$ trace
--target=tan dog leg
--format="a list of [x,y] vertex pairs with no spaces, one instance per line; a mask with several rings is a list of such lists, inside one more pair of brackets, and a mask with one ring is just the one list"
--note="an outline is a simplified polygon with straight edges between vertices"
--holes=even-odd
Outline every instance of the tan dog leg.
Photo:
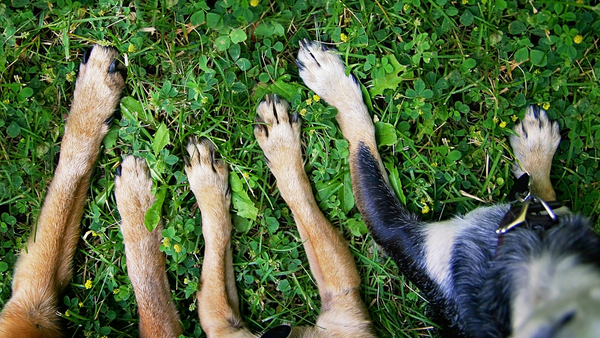
[[558,123],[549,121],[545,111],[536,106],[529,106],[523,120],[518,124],[513,129],[517,135],[511,135],[509,140],[515,156],[517,160],[513,167],[513,172],[517,178],[526,173],[530,175],[531,183],[531,192],[546,201],[552,201],[556,200],[556,195],[554,190],[550,181],[550,170],[553,156],[560,142],[559,128]]
[[0,337],[61,337],[61,332],[57,310],[58,296],[69,283],[72,272],[72,259],[79,239],[81,219],[91,176],[101,142],[108,130],[107,120],[111,117],[119,101],[124,82],[119,64],[115,59],[118,51],[96,45],[90,53],[85,53],[83,62],[80,67],[73,100],[62,143],[59,163],[47,193],[36,228],[32,232],[25,250],[21,253],[16,265],[13,277],[13,295],[0,314]]
[[147,230],[144,224],[145,213],[156,200],[151,193],[152,182],[144,160],[130,156],[123,160],[120,173],[115,177],[115,193],[118,209],[122,219],[121,228],[124,240],[128,274],[135,292],[140,320],[139,328],[141,337],[178,337],[182,332],[177,312],[171,297],[169,285],[165,271],[165,255],[160,251],[162,224],[159,224],[151,233]]
[[230,242],[232,228],[231,217],[229,212],[231,195],[229,190],[227,165],[223,161],[215,160],[215,151],[212,142],[206,138],[200,141],[194,139],[188,144],[189,164],[185,169],[191,189],[196,197],[202,216],[202,229],[205,241],[205,249],[201,279],[201,289],[198,293],[198,310],[202,327],[208,337],[254,337],[249,331],[245,329],[239,312],[239,303],[234,276],[232,254]]
[[304,332],[304,336],[335,337],[374,337],[368,313],[359,293],[360,278],[347,243],[338,230],[333,227],[323,215],[316,203],[303,165],[300,141],[300,125],[297,114],[288,117],[288,105],[275,96],[272,100],[267,96],[266,100],[260,104],[257,110],[258,118],[264,122],[255,126],[254,133],[265,154],[268,164],[277,180],[280,193],[292,211],[309,260],[311,270],[316,280],[322,302],[321,313],[317,321],[317,326]]

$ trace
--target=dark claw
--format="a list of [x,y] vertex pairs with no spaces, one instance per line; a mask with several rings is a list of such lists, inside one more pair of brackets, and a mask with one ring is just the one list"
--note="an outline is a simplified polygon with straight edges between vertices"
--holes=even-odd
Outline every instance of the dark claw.
[[112,116],[110,116],[105,122],[106,125],[110,125],[110,124],[114,119],[114,115]]
[[215,173],[217,172],[215,167],[214,165],[216,162],[216,152],[214,148],[213,148],[211,152],[211,166],[212,168]]
[[295,113],[291,115],[290,121],[293,125],[293,123],[297,123],[299,119],[299,115],[298,112],[295,112]]
[[277,94],[274,94],[274,100],[277,105],[278,103],[279,105],[280,101]]
[[[279,122],[276,106],[274,103],[273,108],[273,113],[275,117],[277,123],[279,123]],[[277,95],[275,95],[275,99],[276,103],[279,103],[279,101],[277,97]]]
[[270,162],[271,163],[267,156],[264,156],[265,161],[268,166],[270,166]]
[[120,164],[116,169],[116,176],[121,176],[122,168],[122,167]]
[[264,132],[266,136],[266,137],[270,137],[269,136],[268,128],[263,124],[256,124],[255,127],[255,129],[262,129]]
[[186,167],[189,167],[190,165],[190,161],[187,154],[185,154],[182,156]]
[[84,50],[82,58],[82,63],[85,64],[87,63],[91,54],[93,47],[89,47]]
[[301,61],[297,60],[295,62],[299,69],[301,71],[305,69],[305,66]]
[[310,55],[318,66],[321,67],[321,66],[320,64],[312,53],[309,53]]
[[118,60],[116,58],[110,65],[108,71],[108,72],[112,74],[112,73],[119,72],[123,79],[126,79],[127,73],[125,66]]

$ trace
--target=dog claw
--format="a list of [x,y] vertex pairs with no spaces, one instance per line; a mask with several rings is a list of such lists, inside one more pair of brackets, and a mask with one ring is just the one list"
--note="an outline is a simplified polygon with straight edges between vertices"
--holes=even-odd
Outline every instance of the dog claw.
[[297,123],[299,119],[299,115],[298,112],[295,112],[295,113],[291,115],[290,121],[293,125],[293,123]]
[[122,171],[122,167],[120,164],[116,169],[116,176],[121,176]]
[[84,50],[82,58],[82,63],[85,64],[87,63],[91,54],[93,47],[89,47]]

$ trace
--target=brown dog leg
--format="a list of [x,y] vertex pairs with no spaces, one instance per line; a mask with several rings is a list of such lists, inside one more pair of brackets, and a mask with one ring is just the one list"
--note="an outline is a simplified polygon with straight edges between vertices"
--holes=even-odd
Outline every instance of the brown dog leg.
[[208,337],[255,337],[244,326],[239,311],[239,301],[235,284],[231,246],[230,243],[232,227],[231,218],[229,211],[231,198],[228,182],[228,175],[227,166],[223,161],[215,160],[215,150],[211,141],[207,139],[199,141],[192,139],[188,145],[189,163],[185,169],[192,190],[195,196],[202,215],[202,229],[205,241],[205,249],[201,279],[201,288],[198,294],[198,310],[202,327]]
[[107,120],[111,117],[120,99],[120,95],[124,85],[124,80],[119,71],[123,70],[116,59],[117,50],[96,46],[90,52],[85,54],[75,87],[74,96],[61,147],[60,160],[43,205],[37,225],[33,230],[27,244],[27,249],[21,253],[16,265],[13,277],[13,294],[0,315],[0,337],[61,337],[61,332],[57,310],[58,296],[69,283],[72,272],[72,259],[79,239],[81,219],[91,176],[101,142],[108,130]]
[[268,164],[277,180],[279,191],[292,211],[309,260],[311,270],[316,280],[322,302],[321,312],[316,327],[307,329],[304,333],[305,336],[341,337],[369,337],[374,336],[369,315],[359,293],[360,278],[347,243],[338,230],[332,226],[319,209],[315,200],[304,168],[300,143],[300,122],[297,114],[289,116],[287,104],[276,97],[272,99],[267,96],[266,100],[260,104],[257,110],[258,118],[265,124],[257,124],[254,130],[255,136],[264,152]]
[[160,251],[162,224],[159,224],[151,233],[147,230],[144,224],[145,213],[156,200],[151,193],[152,182],[144,160],[130,156],[123,160],[120,173],[115,177],[115,193],[118,209],[122,219],[121,228],[124,240],[128,275],[134,288],[140,320],[139,327],[141,337],[178,337],[182,332],[178,314],[171,297],[169,285],[165,271],[165,255]]

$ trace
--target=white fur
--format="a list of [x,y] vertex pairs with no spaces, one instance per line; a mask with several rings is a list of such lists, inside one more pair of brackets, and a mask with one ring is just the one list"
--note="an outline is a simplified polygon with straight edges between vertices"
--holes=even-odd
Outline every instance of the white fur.
[[581,337],[586,338],[598,337],[600,333],[600,322],[592,318],[600,318],[600,274],[592,266],[579,264],[575,256],[555,257],[546,254],[522,266],[516,268],[513,274],[517,281],[515,287],[518,291],[513,299],[512,308],[513,338],[524,338],[533,337],[546,330],[552,331],[552,327],[567,314],[571,312],[575,313],[574,318],[558,331],[554,331],[553,338]]

